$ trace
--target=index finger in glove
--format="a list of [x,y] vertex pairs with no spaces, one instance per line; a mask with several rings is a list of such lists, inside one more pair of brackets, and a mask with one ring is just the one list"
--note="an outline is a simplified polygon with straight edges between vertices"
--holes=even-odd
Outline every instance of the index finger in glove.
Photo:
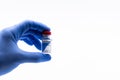
[[16,25],[10,29],[13,34],[13,35],[16,40],[19,40],[20,36],[21,38],[22,36],[23,35],[27,32],[29,32],[29,30],[36,30],[41,33],[42,31],[46,30],[50,31],[50,28],[43,24],[38,22],[30,21],[25,21],[21,23],[17,25]]

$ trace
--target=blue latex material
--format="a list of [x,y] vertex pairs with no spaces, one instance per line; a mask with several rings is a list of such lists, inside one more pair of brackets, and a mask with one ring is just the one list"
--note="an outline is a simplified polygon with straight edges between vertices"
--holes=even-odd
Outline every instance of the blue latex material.
[[[41,50],[41,44],[39,40],[40,39],[42,39],[42,34],[41,36],[42,31],[47,30],[51,31],[50,30],[50,28],[45,25],[41,23],[28,20],[26,21],[25,21],[21,23],[8,28],[4,29],[1,31],[0,32],[0,75],[6,74],[7,73],[11,71],[19,65],[19,64],[27,62],[43,62],[48,61],[52,58],[51,57],[49,54],[45,54],[38,52],[30,52],[24,51],[18,48],[17,43],[19,40],[23,40],[25,42],[29,45],[34,45],[37,49]],[[44,45],[45,48],[48,45]]]

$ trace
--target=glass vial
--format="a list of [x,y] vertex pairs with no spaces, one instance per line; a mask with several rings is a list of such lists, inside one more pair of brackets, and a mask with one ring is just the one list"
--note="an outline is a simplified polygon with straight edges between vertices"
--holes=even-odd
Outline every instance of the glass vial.
[[46,54],[50,54],[51,52],[51,41],[50,37],[51,33],[50,31],[43,31],[42,34],[43,38],[42,39],[42,52]]

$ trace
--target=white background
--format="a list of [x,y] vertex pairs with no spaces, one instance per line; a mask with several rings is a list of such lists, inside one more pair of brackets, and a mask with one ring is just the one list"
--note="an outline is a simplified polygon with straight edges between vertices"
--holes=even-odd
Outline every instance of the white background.
[[[0,76],[0,80],[120,80],[120,1],[118,0],[5,0],[1,0],[0,3],[0,27],[1,29],[17,24],[22,21],[26,20],[32,20],[41,22],[49,26],[52,30],[52,60],[48,62],[34,64],[36,63],[30,63],[22,64],[14,70],[6,75]],[[18,45],[23,49],[29,51],[32,49],[33,51],[37,51],[35,48],[27,46],[22,42]]]

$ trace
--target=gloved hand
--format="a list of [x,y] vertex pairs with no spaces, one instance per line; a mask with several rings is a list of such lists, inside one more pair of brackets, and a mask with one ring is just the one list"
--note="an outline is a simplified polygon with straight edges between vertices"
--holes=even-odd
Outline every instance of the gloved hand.
[[24,51],[18,48],[17,44],[18,40],[22,40],[26,42],[26,43],[30,45],[34,45],[36,48],[41,50],[41,44],[38,39],[41,39],[42,37],[41,32],[45,30],[49,30],[50,32],[50,28],[49,28],[43,24],[37,22],[31,21],[25,21],[17,25],[5,29],[0,32],[0,75],[6,74],[7,73],[11,71],[19,65],[19,64],[27,62],[41,62],[48,61],[52,58],[51,57],[49,54],[45,54],[38,52],[30,52]]

